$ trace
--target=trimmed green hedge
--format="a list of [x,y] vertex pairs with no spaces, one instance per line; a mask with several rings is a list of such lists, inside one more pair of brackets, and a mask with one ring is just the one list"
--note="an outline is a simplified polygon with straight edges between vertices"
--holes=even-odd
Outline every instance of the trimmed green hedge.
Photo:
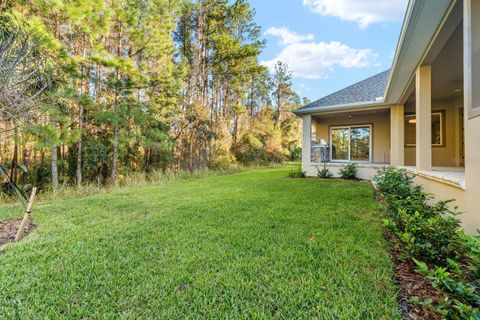
[[444,317],[450,319],[480,319],[480,241],[478,237],[466,235],[460,226],[460,222],[457,218],[458,212],[449,208],[450,201],[443,201],[435,202],[433,196],[425,192],[421,186],[414,183],[413,176],[408,174],[404,169],[386,168],[379,171],[373,180],[376,187],[383,201],[383,206],[387,215],[384,224],[401,242],[409,256],[418,266],[418,272],[422,273],[445,298],[437,302],[423,301]]

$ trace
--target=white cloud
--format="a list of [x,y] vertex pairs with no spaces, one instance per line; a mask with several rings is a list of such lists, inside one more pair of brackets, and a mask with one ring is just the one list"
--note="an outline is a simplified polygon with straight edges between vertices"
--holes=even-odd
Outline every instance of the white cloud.
[[288,29],[289,28],[277,28],[273,27],[268,29],[265,33],[265,35],[269,35],[278,37],[280,40],[280,44],[283,45],[287,45],[304,41],[310,41],[314,39],[314,35],[313,34],[305,35],[301,35]]
[[351,68],[359,68],[371,66],[375,62],[377,55],[370,49],[358,49],[352,48],[338,41],[326,42],[315,42],[314,37],[310,35],[304,36],[291,31],[285,28],[271,28],[266,34],[277,36],[280,40],[283,47],[281,51],[277,57],[268,61],[262,61],[263,64],[273,70],[276,63],[281,61],[287,64],[297,78],[318,79],[327,77],[327,72],[332,70],[336,67]]
[[365,0],[303,0],[303,4],[311,9],[311,10],[324,16],[334,16],[346,21],[356,22],[360,28],[365,28],[374,23],[393,21],[400,21],[403,19],[408,0],[383,0],[379,1]]
[[297,85],[299,89],[298,91],[309,91],[311,90],[310,87],[309,88],[306,84],[302,83],[298,83]]

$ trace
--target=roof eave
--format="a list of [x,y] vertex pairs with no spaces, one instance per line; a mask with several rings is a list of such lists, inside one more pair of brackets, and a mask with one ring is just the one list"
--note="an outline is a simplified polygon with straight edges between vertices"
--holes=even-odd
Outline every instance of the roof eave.
[[422,0],[410,0],[407,9],[389,78],[386,87],[383,101],[365,102],[338,105],[301,108],[293,111],[297,116],[338,110],[384,106],[396,104],[400,102],[404,95],[415,74],[416,69],[422,62],[448,15],[458,0],[438,0],[434,1]]
[[307,115],[312,114],[318,114],[326,112],[352,110],[369,108],[386,106],[389,105],[382,101],[377,101],[375,102],[370,102],[356,103],[344,104],[328,106],[323,106],[311,108],[303,110],[299,109],[293,111],[293,113],[299,116]]
[[396,104],[402,99],[404,94],[414,75],[417,68],[422,62],[424,57],[436,35],[445,18],[453,7],[457,0],[439,0],[435,1],[419,0],[410,0],[394,58],[392,69],[386,89],[385,98],[385,102],[389,104]]

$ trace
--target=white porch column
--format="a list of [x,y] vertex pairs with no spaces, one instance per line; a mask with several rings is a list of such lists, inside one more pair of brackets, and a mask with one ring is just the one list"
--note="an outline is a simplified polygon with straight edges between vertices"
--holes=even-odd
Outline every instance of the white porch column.
[[311,161],[311,115],[304,115],[302,118],[303,122],[303,126],[302,151],[302,169],[303,171],[307,171]]
[[474,193],[477,200],[472,202],[471,206],[475,214],[473,226],[477,229],[480,224],[480,219],[478,209],[480,206],[480,200],[478,200],[478,190],[480,190],[480,154],[479,150],[480,142],[480,1],[476,0],[464,0],[464,103],[464,123],[465,145],[465,176],[466,190]]
[[426,66],[420,66],[416,72],[416,166],[417,170],[432,170],[432,147],[431,143],[432,139],[431,118],[431,65]]
[[464,0],[464,88],[465,118],[471,119],[480,116],[480,57],[480,2],[477,0]]
[[391,139],[391,145],[390,164],[393,166],[404,166],[404,105],[396,105],[391,107],[390,111]]

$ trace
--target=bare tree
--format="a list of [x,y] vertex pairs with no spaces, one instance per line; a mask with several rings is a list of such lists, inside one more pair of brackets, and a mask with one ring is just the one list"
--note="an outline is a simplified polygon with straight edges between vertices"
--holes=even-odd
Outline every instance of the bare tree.
[[0,141],[14,141],[14,151],[11,169],[11,175],[15,180],[18,157],[18,133],[25,126],[33,122],[41,115],[39,105],[44,97],[44,92],[47,87],[49,82],[46,75],[45,68],[45,60],[40,57],[39,52],[39,42],[33,32],[26,32],[18,28],[9,29],[5,28],[0,28]]
[[32,121],[39,115],[39,110],[38,105],[44,97],[43,93],[47,87],[49,82],[46,76],[44,60],[38,55],[38,43],[32,33],[28,33],[18,29],[16,30],[0,30],[0,121],[9,124],[6,128],[2,127],[0,134],[0,138],[8,139],[13,136],[15,129]]

